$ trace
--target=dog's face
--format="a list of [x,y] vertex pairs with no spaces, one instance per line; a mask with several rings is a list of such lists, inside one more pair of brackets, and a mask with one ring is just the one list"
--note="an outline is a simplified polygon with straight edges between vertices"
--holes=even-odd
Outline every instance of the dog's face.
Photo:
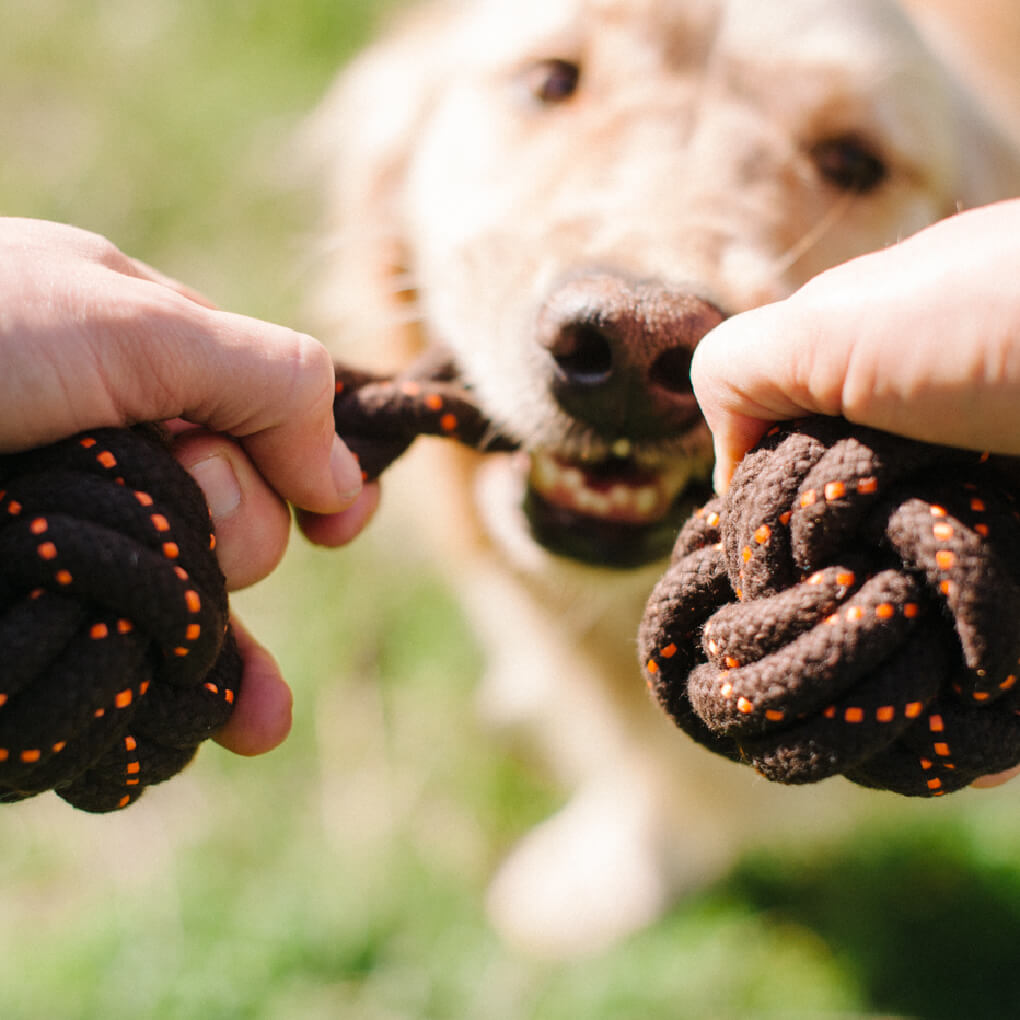
[[[875,0],[593,0],[475,0],[442,19],[415,59],[428,69],[397,86],[409,108],[401,146],[373,181],[377,192],[386,183],[386,213],[416,291],[421,324],[428,339],[451,348],[489,415],[531,454],[508,492],[525,510],[532,535],[553,551],[591,562],[628,567],[665,553],[690,505],[683,492],[707,477],[711,444],[688,383],[690,356],[699,339],[726,316],[783,296],[826,267],[890,243],[976,199],[966,188],[975,172],[957,94],[894,6]],[[360,102],[370,94],[378,66],[363,75]]]

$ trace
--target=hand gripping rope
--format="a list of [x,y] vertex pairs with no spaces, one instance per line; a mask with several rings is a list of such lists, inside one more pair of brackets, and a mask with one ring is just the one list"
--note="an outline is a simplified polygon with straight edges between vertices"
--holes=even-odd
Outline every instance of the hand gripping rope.
[[[158,429],[99,429],[31,451],[0,457],[0,801],[17,801],[52,788],[73,806],[95,812],[113,811],[134,802],[145,787],[175,775],[192,759],[199,745],[226,724],[241,688],[242,663],[231,634],[226,586],[215,556],[215,541],[204,496],[189,474],[176,463]],[[485,448],[510,449],[476,409],[444,360],[433,357],[410,374],[390,379],[337,367],[336,426],[359,456],[366,478],[374,478],[420,434],[431,432]]]
[[694,739],[778,782],[807,784],[841,772],[856,783],[914,796],[939,796],[1020,762],[1020,527],[1015,501],[1017,462],[908,441],[832,419],[815,419],[776,429],[741,463],[728,495],[705,506],[682,528],[671,565],[650,598],[640,633],[641,656],[649,686],[670,717]]
[[[668,712],[694,738],[783,782],[807,782],[842,771],[855,781],[911,794],[938,795],[1020,761],[1017,673],[1020,654],[1020,529],[1010,493],[1017,489],[999,462],[901,440],[828,419],[778,430],[746,459],[727,498],[701,510],[682,531],[673,564],[653,594],[640,636],[650,685]],[[227,720],[241,689],[241,662],[231,635],[227,596],[204,498],[154,428],[96,430],[0,461],[0,800],[16,801],[51,788],[77,808],[112,811],[134,802],[145,787],[176,774]],[[488,452],[515,448],[480,412],[448,359],[432,355],[403,376],[385,377],[338,366],[334,421],[371,480],[422,434],[442,435]]]

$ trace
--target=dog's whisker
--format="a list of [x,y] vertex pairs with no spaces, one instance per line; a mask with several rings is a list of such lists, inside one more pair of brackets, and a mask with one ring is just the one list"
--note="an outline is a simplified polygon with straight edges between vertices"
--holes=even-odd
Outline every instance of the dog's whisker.
[[802,258],[821,242],[831,229],[837,225],[850,209],[856,197],[853,193],[847,193],[834,203],[821,219],[784,253],[777,259],[772,268],[773,278],[778,279],[784,275]]
[[483,452],[488,451],[490,447],[497,446],[508,438],[507,433],[502,430],[496,423],[490,423],[479,442],[478,447]]

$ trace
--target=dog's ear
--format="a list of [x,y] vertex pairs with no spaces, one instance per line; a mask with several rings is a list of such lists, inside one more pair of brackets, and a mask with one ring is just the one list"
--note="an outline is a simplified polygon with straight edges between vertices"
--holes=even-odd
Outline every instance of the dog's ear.
[[319,228],[326,236],[315,276],[321,276],[314,315],[336,337],[335,348],[357,344],[359,359],[390,368],[415,344],[413,269],[407,265],[403,209],[403,191],[407,168],[442,77],[448,4],[442,2],[420,8],[394,26],[343,70],[303,130],[302,147],[320,186],[322,215]]

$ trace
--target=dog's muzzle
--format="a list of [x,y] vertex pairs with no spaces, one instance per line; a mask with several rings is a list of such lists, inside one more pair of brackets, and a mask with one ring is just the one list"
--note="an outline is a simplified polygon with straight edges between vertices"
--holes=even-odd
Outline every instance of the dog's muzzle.
[[586,437],[583,456],[567,443],[557,449],[544,449],[532,455],[525,508],[535,539],[555,552],[601,566],[632,567],[658,559],[669,552],[678,528],[697,501],[707,496],[707,432],[690,384],[690,363],[696,343],[726,317],[716,306],[699,297],[651,283],[634,284],[618,276],[599,273],[572,278],[553,291],[539,315],[538,341],[550,356],[549,376],[552,395],[571,423],[570,430]]

